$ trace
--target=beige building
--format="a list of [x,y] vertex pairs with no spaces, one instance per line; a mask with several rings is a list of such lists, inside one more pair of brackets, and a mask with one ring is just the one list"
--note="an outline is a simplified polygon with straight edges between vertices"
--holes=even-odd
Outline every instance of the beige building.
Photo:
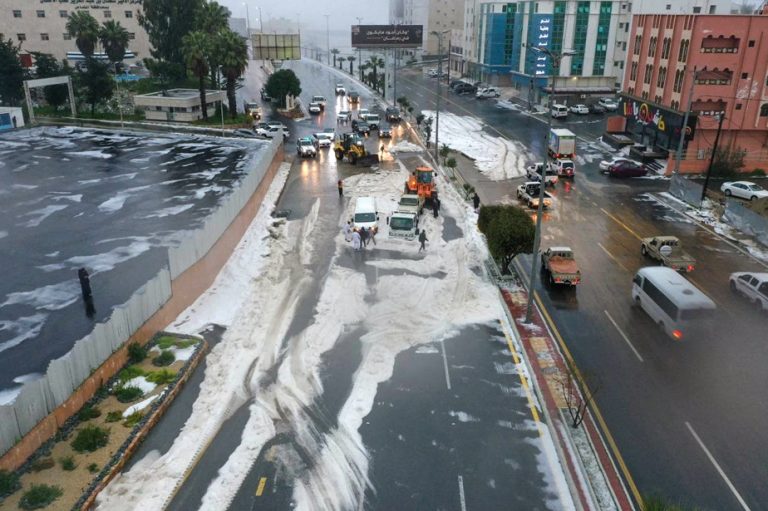
[[[195,89],[171,89],[169,90],[134,96],[134,102],[137,109],[144,110],[146,120],[186,122],[191,122],[202,119],[202,113],[199,90]],[[206,109],[209,117],[214,115],[217,103],[226,101],[226,91],[220,91],[206,90]]]
[[67,58],[67,52],[78,52],[75,42],[66,32],[67,17],[77,10],[87,10],[100,24],[109,20],[118,21],[129,33],[131,38],[128,49],[136,55],[134,59],[127,59],[127,63],[133,63],[149,57],[150,46],[146,32],[139,26],[138,17],[141,7],[141,0],[0,0],[0,39],[10,39],[17,43],[21,43],[22,51],[48,53],[59,59]]
[[[431,32],[441,32],[463,28],[464,14],[464,0],[390,0],[389,7],[389,21],[394,24],[421,25],[425,28],[422,48],[423,54],[429,56],[438,54],[438,40]],[[448,36],[443,38],[444,44],[443,55],[448,55]]]

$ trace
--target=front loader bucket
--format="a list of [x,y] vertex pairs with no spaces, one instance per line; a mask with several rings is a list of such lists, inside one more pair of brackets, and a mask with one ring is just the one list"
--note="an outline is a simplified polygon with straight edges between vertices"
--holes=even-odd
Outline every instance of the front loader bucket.
[[358,163],[362,165],[371,165],[375,164],[379,162],[379,159],[378,154],[367,154],[367,155],[358,159]]

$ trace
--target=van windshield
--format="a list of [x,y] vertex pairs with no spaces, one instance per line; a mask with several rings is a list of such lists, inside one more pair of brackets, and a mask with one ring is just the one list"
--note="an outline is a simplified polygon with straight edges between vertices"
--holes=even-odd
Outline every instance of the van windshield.
[[375,213],[356,213],[355,216],[355,223],[368,223],[375,222],[376,218]]
[[394,217],[390,219],[390,228],[397,230],[409,230],[413,227],[413,223],[412,219],[406,218],[402,218]]

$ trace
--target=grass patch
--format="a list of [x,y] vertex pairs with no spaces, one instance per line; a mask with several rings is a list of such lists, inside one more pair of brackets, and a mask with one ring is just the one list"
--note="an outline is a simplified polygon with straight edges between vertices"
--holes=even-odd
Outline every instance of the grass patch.
[[145,415],[140,411],[136,411],[127,417],[123,423],[124,426],[131,428],[137,425],[142,419]]
[[73,471],[77,466],[74,460],[74,456],[66,456],[59,459],[60,464],[62,469],[66,471]]
[[167,350],[173,347],[175,347],[179,349],[183,349],[196,344],[196,340],[180,339],[170,336],[162,336],[157,340],[156,345],[158,347],[162,350]]
[[146,374],[144,370],[139,367],[135,365],[131,365],[121,370],[118,374],[118,378],[122,384],[132,379]]
[[105,422],[111,423],[112,422],[117,422],[121,420],[122,418],[122,413],[119,411],[111,411],[109,412],[108,412],[106,417]]
[[95,463],[90,463],[87,468],[90,473],[96,473],[100,470],[99,465]]
[[34,485],[26,492],[24,494],[19,502],[19,507],[24,510],[33,510],[45,508],[59,498],[63,494],[63,490],[58,486],[53,486],[42,484]]
[[144,392],[140,388],[131,386],[123,386],[115,390],[114,394],[118,401],[122,403],[130,403],[143,396]]
[[670,502],[669,500],[657,495],[643,496],[643,505],[642,507],[644,511],[699,511],[699,508],[686,506],[679,504]]
[[129,361],[134,364],[142,362],[148,355],[148,349],[138,343],[134,342],[128,346],[128,351]]
[[0,498],[10,495],[16,491],[21,487],[18,475],[14,472],[2,469],[0,469]]
[[87,405],[82,408],[78,414],[78,419],[84,422],[98,417],[102,414],[98,407]]
[[175,360],[175,355],[170,351],[166,350],[161,352],[161,354],[156,357],[152,360],[152,364],[158,367],[162,367],[171,365]]
[[55,462],[52,458],[49,457],[45,458],[41,458],[33,462],[30,468],[34,472],[39,472],[53,468],[55,466]]
[[109,430],[92,425],[88,425],[79,431],[75,439],[71,445],[74,450],[78,452],[93,452],[107,445],[109,438]]
[[176,379],[176,372],[166,369],[162,369],[162,370],[150,372],[146,377],[147,381],[154,383],[157,385],[166,385],[172,382]]

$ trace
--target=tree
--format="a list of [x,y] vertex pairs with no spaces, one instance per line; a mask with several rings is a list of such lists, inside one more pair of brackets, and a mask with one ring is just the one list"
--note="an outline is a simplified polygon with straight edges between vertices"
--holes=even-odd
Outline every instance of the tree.
[[75,38],[75,42],[77,47],[86,59],[93,56],[99,36],[99,25],[97,21],[88,11],[82,10],[75,11],[70,15],[66,24],[66,29],[69,35]]
[[23,81],[25,78],[25,71],[21,64],[19,57],[20,46],[15,46],[10,38],[6,41],[0,40],[0,78],[0,103],[16,106],[20,104],[24,96],[23,89]]
[[340,52],[338,49],[334,48],[330,50],[330,51],[333,56],[333,66],[335,69],[337,61],[337,56]]
[[712,166],[711,175],[715,177],[729,178],[737,174],[740,169],[744,167],[744,153],[739,149],[731,150],[727,148],[721,148],[716,151]]
[[[38,52],[33,52],[35,62],[37,78],[43,78],[56,77],[65,74],[69,74],[70,70],[68,67],[64,68],[52,55]],[[68,88],[66,84],[53,85],[47,86],[43,89],[46,102],[56,110],[68,101]]]
[[182,40],[185,62],[189,70],[198,78],[198,82],[200,101],[202,116],[204,121],[208,121],[205,79],[209,71],[208,60],[210,49],[210,41],[209,37],[205,32],[199,31],[194,31],[184,36]]
[[302,92],[300,81],[293,71],[289,69],[280,69],[271,75],[268,80],[266,86],[266,91],[270,97],[279,99],[281,105],[284,109],[286,95],[298,96]]
[[365,73],[370,67],[368,63],[362,63],[358,66],[358,70],[360,74],[360,79],[365,83],[367,82],[366,77],[366,73]]
[[343,70],[343,62],[346,61],[346,58],[342,56],[336,58],[339,64],[339,69],[342,70]]
[[247,67],[248,59],[246,42],[237,34],[230,30],[218,34],[218,46],[220,54],[220,61],[222,73],[226,81],[226,88],[230,113],[233,119],[237,117],[236,89],[237,81],[243,74]]
[[447,159],[447,158],[452,151],[452,150],[446,143],[442,144],[439,150],[439,154],[443,159],[443,163],[445,166]]
[[152,64],[155,68],[167,74],[167,77],[173,80],[183,78],[186,74],[186,62],[184,48],[182,41],[185,36],[198,28],[199,14],[203,8],[204,0],[142,0],[142,12],[139,16],[139,23],[146,31],[152,48],[151,55],[156,60],[167,64]]
[[231,12],[226,8],[214,1],[204,3],[198,15],[198,20],[197,25],[199,29],[205,32],[210,36],[212,40],[216,40],[217,44],[213,45],[209,57],[209,63],[210,79],[212,88],[219,88],[219,69],[221,65],[222,49],[220,46],[218,36],[226,32],[230,31],[228,21]]
[[383,59],[375,55],[370,57],[367,63],[372,70],[372,78],[371,82],[376,89],[378,82],[378,76],[377,72],[379,68],[383,67],[385,63]]
[[99,32],[99,39],[109,60],[115,67],[117,73],[117,64],[123,61],[130,38],[129,32],[117,21],[113,20],[105,22]]
[[400,106],[402,110],[406,110],[410,105],[409,101],[406,96],[402,96],[396,99],[396,101]]
[[521,253],[528,253],[532,251],[535,229],[533,222],[526,212],[517,207],[509,205],[501,206],[481,207],[480,214],[482,218],[478,218],[478,227],[486,237],[491,255],[499,262],[503,273],[509,273],[509,266],[515,256]]
[[354,56],[350,56],[346,58],[349,63],[349,74],[351,75],[355,74],[353,72],[353,63],[356,59],[356,57]]
[[110,99],[113,94],[115,82],[109,74],[107,65],[89,57],[86,61],[86,68],[77,75],[80,88],[84,90],[84,99],[90,106],[91,115],[95,114],[95,105],[101,101]]
[[457,162],[455,158],[451,157],[452,158],[448,158],[445,164],[445,165],[452,170],[452,176],[457,166]]
[[569,362],[564,371],[558,372],[556,379],[559,383],[563,398],[571,418],[571,427],[576,428],[583,422],[587,410],[594,397],[601,387],[601,383],[598,377],[594,373],[586,371],[579,373]]

